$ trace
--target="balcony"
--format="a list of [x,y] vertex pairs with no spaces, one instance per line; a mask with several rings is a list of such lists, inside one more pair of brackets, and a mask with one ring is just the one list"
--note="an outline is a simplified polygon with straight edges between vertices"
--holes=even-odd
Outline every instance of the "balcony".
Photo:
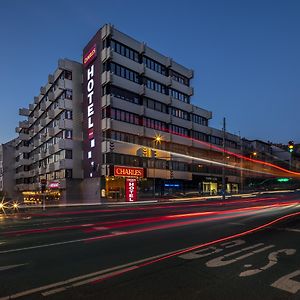
[[48,76],[48,82],[49,84],[53,84],[54,82],[54,75],[50,74]]
[[48,95],[48,100],[53,102],[54,100],[55,102],[54,92],[49,92]]
[[43,95],[47,94],[46,93],[46,87],[41,87],[40,89],[40,93]]
[[35,119],[34,117],[29,117],[28,119],[29,125],[32,125],[34,123]]
[[15,130],[16,133],[19,133],[21,129],[20,127],[16,127]]
[[38,174],[41,175],[46,173],[46,168],[43,166],[42,166],[38,168]]
[[40,107],[41,111],[45,111],[46,109],[46,103],[44,100],[40,105]]
[[32,160],[30,159],[25,159],[23,158],[21,159],[15,163],[15,166],[16,168],[20,166],[26,165],[30,165],[32,162]]
[[72,149],[73,147],[73,140],[67,139],[60,139],[58,145],[59,149]]
[[58,89],[63,90],[65,89],[65,81],[61,79],[59,81],[58,79],[57,85]]
[[20,121],[19,123],[19,127],[22,128],[28,128],[29,127],[29,123],[26,119],[26,121]]
[[103,63],[108,60],[113,58],[113,52],[111,48],[105,48],[101,51],[101,55],[102,63]]
[[56,136],[61,130],[59,128],[55,127],[56,128],[49,128],[48,131],[49,136],[52,137]]
[[29,104],[29,110],[32,111],[34,110],[35,105],[33,104]]
[[36,110],[38,109],[34,110],[33,115],[35,118],[39,118],[40,114],[38,110]]
[[26,108],[20,108],[19,111],[19,115],[24,116],[29,116],[30,112],[30,110]]
[[59,128],[63,130],[66,129],[72,129],[73,127],[73,121],[68,119],[64,119],[66,120],[60,120],[59,123]]
[[37,104],[39,103],[39,98],[40,97],[36,96],[34,98],[34,103]]
[[59,161],[59,169],[72,169],[73,167],[73,160],[71,159],[63,159]]
[[60,99],[59,101],[59,105],[58,107],[63,110],[64,109],[68,110],[72,110],[73,106],[73,104],[72,100],[66,99]]
[[20,140],[27,141],[30,139],[30,135],[26,133],[20,132],[19,135]]
[[19,147],[19,153],[27,153],[31,152],[33,148],[31,144],[28,146],[23,146]]
[[58,106],[57,108],[49,110],[47,114],[50,119],[55,119],[57,116],[61,111],[61,110]]
[[38,139],[35,139],[33,143],[33,144],[35,148],[39,147],[40,143]]

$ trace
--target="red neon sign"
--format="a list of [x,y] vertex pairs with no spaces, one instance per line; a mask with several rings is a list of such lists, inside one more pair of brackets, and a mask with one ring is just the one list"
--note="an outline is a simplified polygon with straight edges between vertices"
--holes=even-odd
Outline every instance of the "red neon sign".
[[126,178],[125,184],[126,202],[133,202],[137,200],[137,179],[135,178]]
[[96,47],[96,43],[88,52],[85,56],[84,55],[83,62],[84,66],[86,66],[96,58],[97,54]]
[[129,177],[144,177],[144,170],[143,168],[127,167],[118,166],[114,166],[114,176]]

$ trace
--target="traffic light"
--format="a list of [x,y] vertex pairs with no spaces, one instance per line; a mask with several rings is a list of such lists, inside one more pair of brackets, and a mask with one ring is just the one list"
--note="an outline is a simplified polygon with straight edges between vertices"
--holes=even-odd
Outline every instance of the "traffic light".
[[110,149],[110,152],[113,152],[114,150],[114,142],[112,141],[110,141],[110,147],[109,145]]
[[293,141],[289,141],[288,144],[288,149],[291,154],[294,150],[294,142]]
[[144,147],[143,148],[143,155],[142,153],[143,157],[148,157],[148,148]]
[[43,193],[46,191],[47,180],[45,179],[41,179],[40,182],[40,186],[42,194]]
[[157,151],[155,150],[151,150],[151,157],[153,158],[157,158]]
[[170,179],[174,179],[174,174],[173,170],[170,170]]

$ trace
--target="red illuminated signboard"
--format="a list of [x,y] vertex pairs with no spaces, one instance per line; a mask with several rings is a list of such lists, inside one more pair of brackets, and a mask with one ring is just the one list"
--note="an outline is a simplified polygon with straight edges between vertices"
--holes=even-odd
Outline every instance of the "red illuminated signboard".
[[58,189],[60,187],[60,183],[58,182],[52,182],[48,184],[48,187],[51,189]]
[[114,176],[125,177],[138,177],[143,178],[144,176],[144,169],[142,168],[126,167],[118,166],[114,166]]
[[95,44],[88,52],[84,57],[83,59],[83,63],[85,67],[95,59],[97,55],[97,51],[96,46]]
[[137,179],[135,178],[126,178],[125,186],[126,200],[128,202],[133,202],[137,200]]

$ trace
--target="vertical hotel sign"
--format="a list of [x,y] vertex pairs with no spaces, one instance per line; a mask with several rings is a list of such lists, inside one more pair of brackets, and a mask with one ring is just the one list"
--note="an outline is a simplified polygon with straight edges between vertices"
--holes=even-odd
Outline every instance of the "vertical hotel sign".
[[133,202],[137,200],[137,179],[135,178],[126,178],[125,185],[126,202]]
[[99,102],[100,96],[100,80],[99,76],[100,72],[97,62],[97,45],[95,44],[91,47],[87,48],[83,57],[83,110],[84,144],[84,177],[99,177],[99,167],[101,164],[99,155],[96,148],[100,149],[99,137],[98,137],[101,131],[100,126],[100,106]]

